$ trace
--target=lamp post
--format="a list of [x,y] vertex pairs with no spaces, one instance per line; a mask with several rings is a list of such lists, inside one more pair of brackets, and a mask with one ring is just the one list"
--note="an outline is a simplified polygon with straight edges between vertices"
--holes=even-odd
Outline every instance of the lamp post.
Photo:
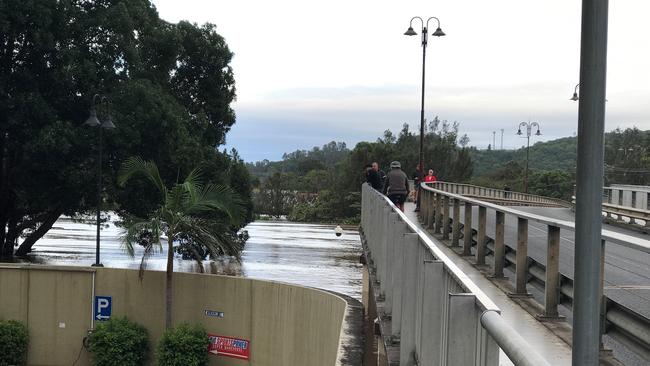
[[[97,94],[95,94],[92,99],[92,103],[89,116],[84,125],[92,127],[98,127],[99,140],[98,151],[98,170],[97,193],[96,227],[96,258],[95,263],[91,266],[100,267],[104,267],[100,262],[100,224],[101,204],[102,182],[102,129],[113,129],[116,127],[113,122],[110,112],[110,104],[108,98]],[[100,98],[100,105],[103,104],[106,106],[106,118],[102,123],[97,116],[96,102],[97,98]]]
[[575,85],[573,96],[569,99],[573,101],[578,101],[579,99],[578,93],[578,89],[580,85],[579,83]]
[[[428,42],[428,24],[431,19],[435,19],[437,22],[437,28],[431,35],[438,37],[445,36],[445,33],[441,30],[439,18],[433,17],[428,18],[425,23],[421,17],[415,16],[410,21],[409,27],[403,35],[412,36],[417,35],[412,26],[413,20],[418,19],[420,20],[422,26],[421,31],[422,38],[421,39],[421,44],[423,52],[422,55],[422,78],[421,101],[420,139],[419,153],[418,174],[419,183],[421,183],[423,179],[423,160],[424,154],[423,150],[424,138],[424,109],[425,87],[425,71],[426,49]],[[420,194],[417,195],[416,211],[419,210],[420,202]],[[418,194],[420,189],[418,184]]]
[[541,133],[539,129],[540,125],[536,122],[521,122],[517,131],[517,135],[522,135],[521,127],[526,127],[527,148],[526,153],[526,163],[525,172],[524,189],[525,193],[528,193],[528,176],[529,154],[529,146],[532,127],[536,127],[537,129],[535,135],[540,137]]

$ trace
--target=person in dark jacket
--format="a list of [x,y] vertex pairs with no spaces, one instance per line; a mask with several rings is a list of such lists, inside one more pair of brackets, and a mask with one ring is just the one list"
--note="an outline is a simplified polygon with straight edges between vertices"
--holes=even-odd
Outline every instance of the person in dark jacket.
[[366,165],[366,180],[368,184],[378,191],[381,191],[382,187],[383,184],[379,174],[376,170],[374,170],[371,164],[367,164],[369,165]]
[[377,162],[373,162],[372,165],[373,170],[377,171],[380,177],[381,182],[383,187],[383,182],[384,182],[386,177],[386,173],[383,170],[379,169],[379,166]]
[[404,211],[404,203],[410,190],[407,176],[401,169],[401,164],[397,161],[393,161],[391,164],[391,169],[387,175],[383,188],[383,192],[400,210]]

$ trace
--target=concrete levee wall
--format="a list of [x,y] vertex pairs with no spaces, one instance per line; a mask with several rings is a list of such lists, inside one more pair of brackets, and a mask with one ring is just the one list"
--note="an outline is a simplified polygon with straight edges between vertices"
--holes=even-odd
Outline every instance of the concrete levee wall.
[[[334,365],[336,361],[346,303],[342,298],[320,290],[280,283],[235,277],[176,272],[173,277],[173,324],[186,322],[202,324],[209,333],[250,340],[250,360],[244,360],[211,355],[209,365]],[[165,314],[165,272],[147,271],[141,281],[136,270],[99,268],[62,267],[28,265],[0,265],[0,319],[17,319],[28,325],[30,336],[28,365],[71,365],[81,352],[77,365],[89,365],[89,356],[86,350],[82,350],[82,340],[93,326],[93,296],[110,296],[112,300],[112,317],[124,316],[147,327],[153,351],[164,330]],[[223,317],[207,316],[205,310],[223,313]],[[150,364],[156,364],[151,351]]]

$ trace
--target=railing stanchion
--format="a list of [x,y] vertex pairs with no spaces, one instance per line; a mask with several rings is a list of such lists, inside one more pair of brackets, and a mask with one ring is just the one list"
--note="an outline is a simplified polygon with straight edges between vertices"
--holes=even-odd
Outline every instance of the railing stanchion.
[[451,246],[455,247],[459,245],[460,231],[460,200],[457,199],[453,199],[453,208],[452,235],[452,239]]
[[436,199],[435,220],[435,225],[434,232],[437,234],[441,233],[442,229],[442,223],[443,219],[442,208],[443,204],[442,203],[443,198],[441,194],[436,194]]
[[528,293],[526,287],[528,279],[528,260],[527,256],[528,238],[528,220],[523,218],[518,218],[517,237],[515,279],[516,284],[515,289],[515,295],[527,295]]
[[467,366],[474,366],[476,361],[475,357],[477,332],[475,318],[477,317],[475,307],[475,295],[463,293],[457,294],[447,294],[448,300],[447,334],[446,341],[447,344],[445,356],[446,360],[442,365]]
[[415,333],[416,325],[417,295],[418,269],[421,267],[418,265],[419,235],[414,233],[409,233],[404,235],[403,250],[404,255],[402,291],[400,346],[400,365],[414,365],[414,360],[413,355],[416,348],[416,337]]
[[434,228],[435,220],[435,198],[433,193],[429,192],[429,196],[427,204],[429,206],[428,211],[428,212],[425,224],[425,229],[432,229]]
[[548,225],[547,257],[546,266],[545,291],[544,317],[553,318],[558,317],[559,278],[559,255],[560,233],[560,227]]
[[442,234],[442,238],[445,239],[449,239],[449,233],[451,228],[449,222],[450,214],[449,216],[450,203],[450,199],[448,196],[444,196],[443,207],[443,215],[442,222],[443,220],[442,230],[443,230]]
[[472,204],[466,201],[464,204],[465,211],[464,209],[464,229],[463,252],[463,256],[471,256],[472,236]]
[[392,255],[392,260],[396,263],[394,264],[392,294],[391,331],[393,336],[400,336],[402,321],[401,323],[403,300],[404,302],[405,268],[405,260],[406,254],[404,248],[404,244],[407,233],[406,225],[399,218],[397,225],[397,233],[396,237],[397,241],[394,244]]
[[477,243],[476,256],[476,265],[485,265],[486,245],[486,227],[487,211],[486,207],[479,206],[478,229]]
[[494,244],[494,277],[503,277],[503,271],[505,259],[505,245],[504,240],[505,216],[505,212],[496,211],[496,222]]

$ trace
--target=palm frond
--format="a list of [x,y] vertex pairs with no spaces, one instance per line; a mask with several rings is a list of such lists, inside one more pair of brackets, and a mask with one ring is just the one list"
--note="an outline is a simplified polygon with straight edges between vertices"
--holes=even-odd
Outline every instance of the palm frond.
[[[147,262],[148,259],[153,255],[155,246],[151,244],[146,246],[145,247],[141,260],[139,268],[139,276],[140,280],[142,280],[144,276],[144,272],[146,268]],[[160,243],[159,240],[158,243]]]
[[142,219],[134,217],[129,217],[123,221],[123,233],[121,243],[123,248],[129,256],[133,257],[135,253],[134,245],[142,245],[142,233],[149,233],[150,237],[147,244],[144,245],[145,249],[149,246],[155,247],[157,245],[162,251],[162,246],[160,242],[160,238],[162,230],[162,224],[157,215],[149,219]]
[[196,168],[190,172],[182,184],[183,188],[188,192],[190,202],[195,201],[198,197],[199,192],[203,189],[203,185],[201,180],[203,173],[202,168]]
[[210,253],[214,259],[222,255],[234,256],[238,259],[243,246],[233,236],[231,229],[227,224],[215,222],[212,220],[186,216],[179,223],[177,228],[179,232],[183,232],[192,242],[202,246]]
[[197,200],[194,204],[187,208],[187,214],[197,216],[208,214],[225,214],[229,219],[229,224],[234,226],[239,224],[244,220],[246,213],[244,202],[237,193],[236,193],[229,187],[220,185],[218,186],[207,184],[201,191]]
[[145,161],[138,157],[131,157],[123,163],[118,173],[118,184],[123,187],[129,180],[135,176],[141,176],[149,180],[163,195],[166,195],[167,190],[161,176],[156,164],[152,161]]

